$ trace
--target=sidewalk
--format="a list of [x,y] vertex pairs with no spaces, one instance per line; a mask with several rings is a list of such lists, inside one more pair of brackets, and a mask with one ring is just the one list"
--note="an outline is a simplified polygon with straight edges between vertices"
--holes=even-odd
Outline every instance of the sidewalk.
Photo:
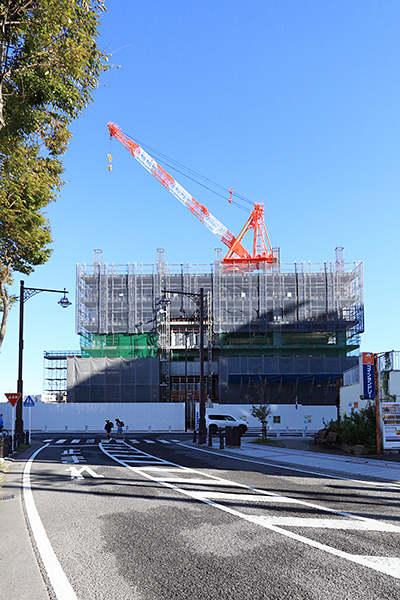
[[31,598],[35,600],[49,600],[49,596],[45,587],[32,546],[24,515],[22,501],[22,477],[25,464],[37,445],[33,444],[29,449],[17,454],[0,462],[0,532],[1,589],[7,591],[8,597],[24,599]]
[[246,459],[257,460],[263,462],[270,462],[286,468],[294,466],[309,472],[320,472],[327,475],[332,475],[360,480],[388,482],[400,484],[400,454],[384,455],[371,457],[365,456],[354,456],[336,449],[331,450],[315,444],[312,438],[287,438],[277,443],[272,443],[271,445],[255,444],[249,440],[242,440],[240,448],[227,448],[220,450],[215,439],[213,446],[215,450]]

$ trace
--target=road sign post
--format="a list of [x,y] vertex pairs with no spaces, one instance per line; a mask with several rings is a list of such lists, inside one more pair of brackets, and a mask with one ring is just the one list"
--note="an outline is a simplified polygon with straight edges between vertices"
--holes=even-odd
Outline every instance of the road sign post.
[[26,407],[29,407],[29,435],[28,440],[30,445],[31,441],[31,410],[35,405],[35,404],[31,396],[27,396],[23,404],[25,408]]
[[21,396],[21,393],[17,392],[18,393],[5,393],[5,396],[12,406],[12,429],[11,434],[13,442],[12,443],[12,449],[13,447],[14,442],[15,422],[15,406]]

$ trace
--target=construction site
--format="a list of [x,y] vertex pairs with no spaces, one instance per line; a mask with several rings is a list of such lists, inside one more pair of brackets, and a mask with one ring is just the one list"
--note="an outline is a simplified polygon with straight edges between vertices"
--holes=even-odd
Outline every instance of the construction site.
[[[167,264],[164,248],[158,250],[154,264],[135,263],[117,266],[103,262],[102,250],[95,250],[93,264],[77,265],[76,296],[76,332],[80,337],[80,352],[56,357],[60,364],[45,356],[45,369],[65,369],[56,392],[68,402],[185,402],[187,425],[193,423],[195,404],[198,400],[202,381],[207,405],[247,405],[266,403],[272,405],[337,406],[338,390],[344,371],[357,365],[361,334],[364,330],[363,263],[345,263],[343,247],[337,247],[331,261],[317,264],[306,262],[287,264],[281,262],[279,249],[272,248],[265,227],[263,205],[256,204],[241,233],[236,237],[189,194],[139,146],[133,142],[115,125],[109,123],[109,130],[154,177],[215,234],[228,249],[226,256],[217,248],[212,264]],[[244,236],[253,235],[252,252],[245,249]],[[50,374],[47,378],[47,389],[55,388]]]

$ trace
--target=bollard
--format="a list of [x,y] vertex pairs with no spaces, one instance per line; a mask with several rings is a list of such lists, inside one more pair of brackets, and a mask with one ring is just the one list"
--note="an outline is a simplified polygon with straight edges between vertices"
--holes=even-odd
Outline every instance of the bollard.
[[224,449],[224,433],[222,429],[222,428],[219,429],[220,441],[220,445],[219,447],[220,449]]
[[208,445],[209,447],[213,447],[212,438],[212,433],[210,429],[209,428],[208,439]]
[[193,434],[193,443],[196,443],[197,441],[197,434],[196,429],[194,429]]
[[5,456],[4,451],[5,441],[3,437],[1,440],[0,438],[0,459],[4,459]]

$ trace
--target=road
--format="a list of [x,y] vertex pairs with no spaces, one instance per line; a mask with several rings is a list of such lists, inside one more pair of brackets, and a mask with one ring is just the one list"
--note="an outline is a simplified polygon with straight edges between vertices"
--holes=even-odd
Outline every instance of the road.
[[[399,486],[326,477],[224,456],[215,449],[194,447],[188,435],[132,435],[130,442],[108,444],[98,437],[66,435],[41,436],[43,446],[26,468],[25,486],[32,489],[31,506],[26,492],[28,514],[38,513],[39,519],[32,524],[33,534],[42,556],[43,565],[58,600],[167,600],[255,599],[287,600],[370,600],[400,599],[400,549]],[[39,534],[42,524],[47,535]]]

